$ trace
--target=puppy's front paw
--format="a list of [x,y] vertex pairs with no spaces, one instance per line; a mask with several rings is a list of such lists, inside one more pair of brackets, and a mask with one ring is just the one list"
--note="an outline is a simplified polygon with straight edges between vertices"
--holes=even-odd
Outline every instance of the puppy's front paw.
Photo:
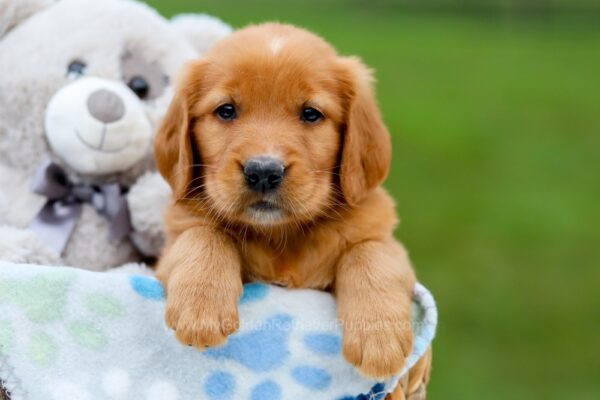
[[351,316],[344,320],[344,330],[342,348],[345,358],[359,370],[364,376],[376,378],[387,378],[399,372],[404,365],[406,357],[410,354],[412,347],[412,331],[410,325],[410,319],[391,314],[376,318],[357,315]]
[[192,290],[188,289],[181,291],[168,293],[165,318],[167,324],[175,333],[177,338],[182,344],[189,345],[201,350],[207,347],[217,346],[223,344],[229,335],[235,332],[239,326],[239,318],[235,296],[224,296],[223,294],[211,296],[207,293],[200,295],[199,290]]

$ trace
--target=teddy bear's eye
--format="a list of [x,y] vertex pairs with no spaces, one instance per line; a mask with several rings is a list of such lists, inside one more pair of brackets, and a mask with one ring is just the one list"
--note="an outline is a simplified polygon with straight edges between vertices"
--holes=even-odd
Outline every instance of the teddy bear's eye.
[[73,60],[68,66],[67,71],[67,75],[75,75],[80,76],[84,74],[87,66],[83,61],[77,60]]
[[141,99],[145,99],[149,95],[150,91],[150,85],[146,79],[140,76],[135,76],[130,79],[128,83],[128,87]]

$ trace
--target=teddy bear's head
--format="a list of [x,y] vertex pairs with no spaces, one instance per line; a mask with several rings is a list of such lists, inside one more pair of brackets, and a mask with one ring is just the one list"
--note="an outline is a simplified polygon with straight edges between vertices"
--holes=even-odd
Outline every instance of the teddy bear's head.
[[151,143],[154,131],[172,96],[171,81],[186,60],[197,56],[216,39],[229,33],[229,27],[216,19],[187,17],[168,21],[143,4],[129,0],[0,0],[0,160],[10,167],[31,172],[50,154],[76,181],[118,180],[126,184],[151,165]]

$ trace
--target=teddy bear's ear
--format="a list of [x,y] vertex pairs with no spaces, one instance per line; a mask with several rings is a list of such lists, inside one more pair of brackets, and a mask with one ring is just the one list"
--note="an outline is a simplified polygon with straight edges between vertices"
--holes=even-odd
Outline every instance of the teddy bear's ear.
[[0,39],[10,31],[31,16],[56,2],[58,0],[0,0]]
[[201,54],[205,52],[218,40],[228,35],[233,31],[232,27],[216,17],[203,14],[181,14],[174,16],[171,20],[171,24],[176,31],[182,36],[186,38],[195,49]]

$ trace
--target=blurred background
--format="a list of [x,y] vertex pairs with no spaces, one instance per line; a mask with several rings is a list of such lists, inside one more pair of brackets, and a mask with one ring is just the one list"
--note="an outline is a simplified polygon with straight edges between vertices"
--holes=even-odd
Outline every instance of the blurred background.
[[150,4],[166,16],[186,12],[206,12],[217,16],[236,27],[269,20],[293,23],[319,33],[345,54],[358,54],[377,71],[379,101],[394,141],[394,163],[386,185],[396,199],[402,222],[396,234],[409,248],[420,280],[433,291],[440,310],[440,326],[434,346],[433,374],[428,399],[600,399],[600,295],[600,0],[259,0],[149,0]]

